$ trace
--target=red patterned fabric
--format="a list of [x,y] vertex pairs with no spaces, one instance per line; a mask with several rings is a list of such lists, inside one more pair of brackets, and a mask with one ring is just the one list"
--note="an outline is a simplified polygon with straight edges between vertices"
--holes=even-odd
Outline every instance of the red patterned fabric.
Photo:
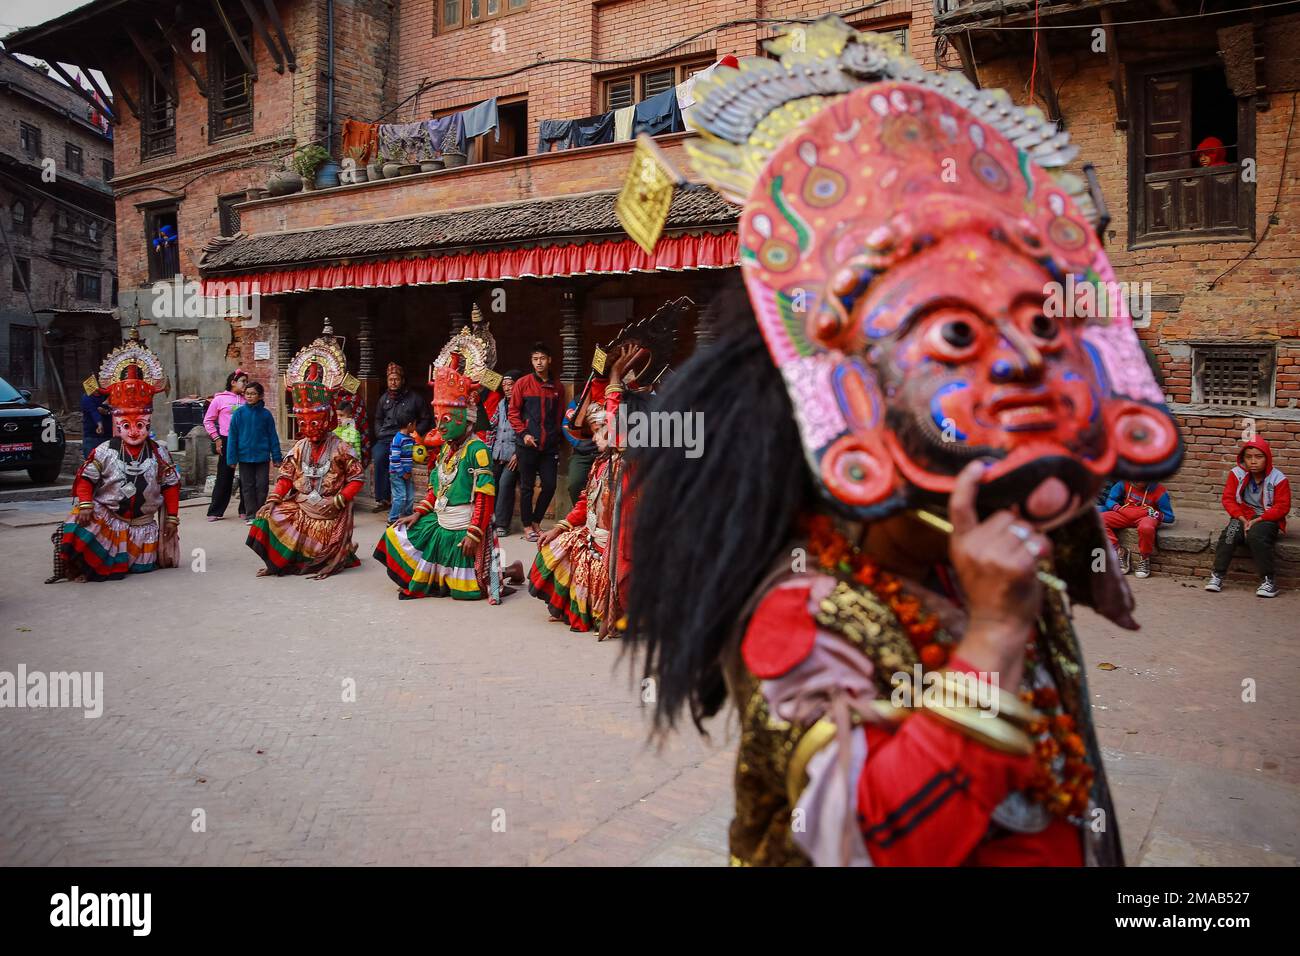
[[212,277],[204,280],[205,295],[211,287],[214,294],[228,294],[227,283],[236,281],[242,288],[255,284],[260,295],[343,288],[375,288],[481,280],[590,274],[669,271],[732,267],[738,264],[738,244],[736,233],[671,236],[662,238],[651,256],[629,239],[532,248],[480,251],[422,258],[339,264]]

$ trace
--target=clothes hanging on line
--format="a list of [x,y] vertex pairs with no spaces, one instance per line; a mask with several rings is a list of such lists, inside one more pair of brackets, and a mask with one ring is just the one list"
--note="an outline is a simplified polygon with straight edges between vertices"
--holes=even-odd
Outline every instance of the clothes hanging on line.
[[554,147],[556,151],[568,148],[574,122],[573,120],[565,120],[545,119],[539,123],[539,137],[537,149],[538,154],[550,152]]
[[354,152],[356,161],[360,166],[370,162],[376,155],[378,148],[378,124],[346,119],[343,124],[341,147],[344,157]]
[[498,104],[495,96],[462,112],[465,140],[473,139],[490,131],[495,131],[495,138],[499,143],[499,123]]
[[642,134],[655,135],[684,131],[681,112],[678,103],[675,86],[635,105],[633,136]]
[[634,137],[632,133],[634,121],[635,104],[618,110],[614,111],[614,141],[619,142],[630,140]]
[[570,138],[570,148],[598,145],[614,142],[614,112],[608,112],[573,121]]

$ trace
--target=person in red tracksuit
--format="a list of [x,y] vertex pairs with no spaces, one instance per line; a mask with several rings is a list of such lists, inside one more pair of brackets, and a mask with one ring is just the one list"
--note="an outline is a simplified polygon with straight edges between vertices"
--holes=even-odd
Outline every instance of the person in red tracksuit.
[[[550,372],[552,357],[549,349],[543,342],[534,343],[531,355],[533,373],[516,382],[511,393],[508,418],[517,435],[516,448],[518,459],[521,517],[527,540],[536,542],[540,536],[540,522],[550,504],[555,491],[565,403],[565,394]],[[541,483],[540,492],[535,487],[539,475]]]
[[1256,591],[1258,597],[1272,598],[1279,593],[1274,580],[1275,567],[1274,548],[1277,537],[1285,532],[1287,515],[1291,501],[1288,478],[1273,463],[1271,448],[1264,438],[1257,436],[1243,443],[1237,455],[1237,465],[1229,471],[1221,498],[1222,504],[1230,519],[1220,536],[1216,548],[1213,570],[1204,590],[1218,593],[1236,547],[1244,542],[1248,547],[1262,579]]

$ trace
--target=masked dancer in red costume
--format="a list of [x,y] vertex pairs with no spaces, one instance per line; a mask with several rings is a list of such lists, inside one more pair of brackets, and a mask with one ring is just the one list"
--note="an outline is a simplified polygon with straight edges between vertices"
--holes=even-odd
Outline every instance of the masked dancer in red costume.
[[251,525],[246,543],[266,563],[257,575],[306,574],[316,581],[342,570],[359,565],[353,536],[353,499],[363,486],[363,467],[352,445],[333,433],[338,423],[334,405],[340,390],[355,395],[360,384],[346,372],[346,360],[327,320],[321,337],[303,349],[291,361],[285,375],[301,437],[284,457],[275,483]]
[[178,566],[180,477],[166,448],[149,437],[154,396],[167,388],[159,358],[140,341],[134,328],[127,342],[108,354],[101,366],[97,386],[107,394],[112,413],[113,438],[96,447],[79,469],[73,487],[75,502],[71,520],[64,525],[61,544],[62,575],[74,581],[116,580],[131,574]]
[[[751,58],[698,84],[692,122],[703,138],[688,143],[697,172],[743,208],[739,228],[741,271],[749,297],[730,302],[732,328],[664,385],[655,410],[699,410],[705,417],[704,455],[696,461],[660,448],[633,452],[638,492],[628,627],[657,686],[657,727],[665,731],[685,709],[697,725],[732,699],[742,721],[730,852],[738,865],[1121,865],[1123,852],[1092,722],[1083,665],[1066,597],[1132,629],[1132,599],[1113,559],[1095,572],[1095,555],[1110,555],[1092,500],[1105,476],[1154,481],[1174,471],[1183,455],[1180,437],[1141,351],[1096,233],[1100,199],[1064,168],[1076,150],[1037,110],[1016,108],[1004,92],[974,89],[959,73],[927,74],[890,41],[826,18],[804,31],[800,53],[788,34],[770,44],[777,59]],[[1045,302],[1069,276],[1081,299],[1057,317]]]

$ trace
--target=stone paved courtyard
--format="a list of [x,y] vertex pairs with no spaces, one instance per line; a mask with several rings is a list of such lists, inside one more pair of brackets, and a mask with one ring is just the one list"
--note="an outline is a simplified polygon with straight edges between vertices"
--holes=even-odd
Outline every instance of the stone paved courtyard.
[[[364,565],[325,582],[258,579],[237,518],[208,524],[200,500],[183,506],[182,550],[205,549],[207,570],[161,572],[114,584],[44,586],[58,502],[0,503],[0,670],[104,672],[104,716],[86,720],[79,710],[0,709],[0,864],[401,864],[716,865],[725,863],[734,734],[728,720],[714,721],[712,742],[684,730],[660,749],[646,744],[647,711],[618,646],[547,623],[543,606],[521,591],[496,608],[439,601],[402,602],[369,552],[383,524],[367,511],[357,523]],[[1300,818],[1300,594],[1262,601],[1241,583],[1217,596],[1166,578],[1137,582],[1144,631],[1127,635],[1080,611],[1094,702],[1130,863],[1295,865]],[[515,535],[506,542],[512,557],[527,557],[533,548]],[[1245,678],[1256,680],[1256,703],[1241,701]],[[355,701],[344,701],[345,680],[355,682]],[[199,809],[207,831],[192,829]]]

